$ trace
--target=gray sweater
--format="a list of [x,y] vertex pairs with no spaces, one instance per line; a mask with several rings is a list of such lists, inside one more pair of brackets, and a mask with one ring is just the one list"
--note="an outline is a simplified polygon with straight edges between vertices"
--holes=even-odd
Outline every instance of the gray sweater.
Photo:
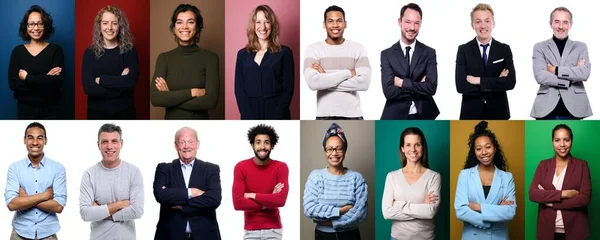
[[[134,219],[140,218],[143,213],[144,199],[143,182],[140,170],[135,166],[122,160],[118,167],[110,169],[105,167],[99,162],[84,172],[82,179],[80,191],[80,213],[83,220],[87,222],[91,222],[91,228],[90,239],[109,240],[118,239],[129,240],[136,239],[136,235]],[[128,199],[131,205],[122,209],[112,215],[112,220],[108,220],[109,212],[107,204]],[[100,206],[93,206],[93,202],[97,202]]]

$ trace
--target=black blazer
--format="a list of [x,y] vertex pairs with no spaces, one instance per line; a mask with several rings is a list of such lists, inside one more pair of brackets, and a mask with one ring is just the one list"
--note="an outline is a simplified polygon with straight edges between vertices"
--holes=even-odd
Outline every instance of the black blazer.
[[[154,240],[177,239],[183,239],[185,232],[187,221],[190,225],[194,239],[201,239],[220,240],[221,238],[216,216],[216,208],[220,205],[222,196],[221,195],[220,170],[218,165],[202,161],[198,159],[194,160],[193,167],[189,182],[189,186],[185,186],[185,182],[181,168],[181,164],[179,159],[175,159],[170,163],[159,163],[156,169],[153,186],[155,199],[161,205],[159,218]],[[206,192],[202,195],[194,198],[188,199],[188,188],[197,188]],[[181,206],[182,210],[170,208],[174,206]]]
[[[510,111],[506,91],[513,89],[516,83],[515,71],[513,62],[512,53],[509,45],[502,43],[493,38],[489,52],[487,65],[487,69],[484,69],[481,52],[476,39],[474,39],[465,44],[459,46],[456,61],[455,79],[457,91],[463,95],[461,107],[460,119],[478,119],[505,120],[510,118]],[[466,80],[468,74],[469,75],[481,78],[480,85],[473,85]],[[498,77],[503,70],[508,68],[509,72],[507,77]]]
[[[401,45],[397,42],[389,48],[381,51],[381,78],[383,91],[387,100],[382,114],[381,119],[406,119],[409,114],[411,101],[414,101],[419,115],[423,119],[435,119],[439,114],[438,108],[432,96],[436,93],[437,85],[437,69],[436,54],[435,50],[416,40],[414,52],[411,61],[410,72],[412,77],[409,77],[408,68]],[[399,77],[403,79],[403,83],[401,88],[394,85],[394,77]],[[425,77],[427,79],[423,82],[419,82]]]

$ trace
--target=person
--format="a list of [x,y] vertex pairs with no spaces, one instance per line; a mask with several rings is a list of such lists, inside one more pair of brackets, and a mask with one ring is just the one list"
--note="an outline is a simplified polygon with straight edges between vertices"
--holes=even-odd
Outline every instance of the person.
[[85,51],[83,57],[81,81],[84,91],[87,95],[87,119],[136,119],[134,91],[139,75],[138,56],[137,51],[133,43],[133,38],[126,15],[123,10],[115,6],[110,5],[101,9],[95,17],[92,43]]
[[341,8],[334,5],[325,9],[323,26],[327,33],[327,40],[311,44],[306,50],[304,65],[304,77],[310,89],[317,92],[317,99],[316,120],[323,120],[350,119],[357,120],[362,120],[363,118],[358,91],[367,91],[371,80],[371,70],[366,49],[359,43],[345,39],[343,35],[346,28],[345,11]]
[[423,133],[419,128],[413,127],[409,127],[402,131],[400,138],[400,156],[402,168],[388,173],[386,177],[382,200],[382,210],[384,218],[388,220],[392,220],[391,238],[395,240],[424,239],[434,239],[434,218],[439,208],[440,201],[441,181],[440,174],[430,169],[428,163],[428,153],[427,142]]
[[347,140],[343,129],[334,122],[326,132],[323,140],[323,144],[325,156],[328,166],[325,168],[313,170],[309,175],[305,185],[303,200],[304,215],[316,223],[315,234],[315,240],[328,240],[332,239],[361,240],[359,225],[366,219],[368,202],[367,191],[368,187],[364,178],[360,173],[351,170],[344,166],[344,161],[348,148]]
[[180,4],[174,11],[171,19],[170,30],[173,34],[178,46],[174,49],[160,54],[157,59],[151,87],[151,101],[154,106],[166,108],[165,119],[209,119],[208,110],[215,108],[218,102],[220,89],[219,60],[216,54],[200,47],[197,45],[200,39],[200,34],[204,26],[203,19],[198,8],[189,4]]
[[280,30],[279,21],[273,10],[267,5],[259,5],[252,12],[248,22],[247,32],[248,42],[245,48],[239,50],[237,55],[235,75],[235,95],[238,108],[242,119],[291,119],[289,107],[291,102],[294,90],[294,61],[292,52],[290,48],[281,44],[279,36]]
[[24,240],[29,239],[57,240],[56,233],[61,229],[57,215],[62,213],[67,201],[66,172],[62,164],[49,158],[44,152],[44,148],[47,143],[46,129],[40,122],[32,122],[25,129],[24,143],[28,152],[27,157],[11,164],[8,171],[5,193],[5,198],[8,209],[15,212],[12,221],[13,229],[9,240]]
[[143,180],[140,169],[130,163],[121,160],[120,153],[123,143],[121,127],[113,124],[103,124],[98,132],[98,147],[102,156],[102,160],[85,171],[81,181],[79,204],[81,218],[86,222],[91,222],[90,240],[108,239],[136,239],[135,220],[141,218],[144,212],[144,199]]
[[29,41],[28,43],[16,46],[12,51],[9,62],[8,79],[9,88],[14,92],[14,97],[17,102],[17,119],[60,119],[60,109],[59,104],[62,97],[61,93],[61,89],[64,79],[64,55],[61,47],[46,41],[54,34],[54,27],[51,15],[38,5],[32,5],[25,14],[20,24],[19,31],[19,35],[23,41]]
[[454,204],[457,218],[464,222],[462,233],[462,240],[479,239],[483,236],[491,236],[491,239],[508,239],[508,225],[515,215],[517,206],[514,179],[512,174],[507,171],[506,160],[500,144],[494,133],[487,128],[488,124],[485,120],[476,125],[474,132],[470,134],[468,142],[469,150],[464,166],[459,175],[457,185]]
[[284,207],[286,202],[289,190],[288,178],[289,172],[287,164],[281,161],[275,160],[270,157],[271,152],[277,144],[279,140],[279,136],[273,127],[265,124],[259,124],[249,129],[247,134],[248,140],[254,152],[254,157],[238,162],[234,168],[234,179],[232,189],[233,204],[236,211],[244,211],[244,227],[245,231],[243,239],[282,239],[282,225],[279,208]]
[[422,11],[419,5],[413,3],[409,3],[401,8],[398,24],[401,29],[401,39],[390,47],[381,52],[381,76],[383,92],[387,100],[380,119],[435,119],[439,114],[439,110],[433,98],[437,88],[437,70],[436,53],[434,49],[422,43],[416,39],[419,33],[422,21]]
[[178,158],[169,163],[161,163],[157,165],[153,184],[154,194],[157,202],[161,205],[159,218],[154,239],[200,239],[221,240],[216,214],[216,210],[221,202],[221,191],[220,170],[219,166],[196,158],[197,151],[200,144],[197,133],[193,128],[185,127],[178,130],[175,135],[175,146],[177,150]]
[[540,86],[535,99],[531,113],[531,117],[538,119],[553,119],[557,120],[580,119],[593,115],[589,100],[586,93],[584,82],[589,78],[591,69],[591,64],[589,59],[587,45],[583,42],[571,40],[568,35],[573,23],[573,19],[571,11],[564,7],[558,7],[553,10],[550,15],[550,25],[553,31],[552,38],[535,44],[533,52],[533,70],[535,79]]
[[462,94],[462,100],[460,118],[462,120],[475,120],[479,119],[500,120],[508,120],[510,116],[509,104],[506,91],[513,89],[516,83],[516,78],[512,54],[510,46],[492,38],[492,31],[495,25],[494,12],[490,5],[481,3],[476,6],[471,12],[471,26],[475,31],[477,36],[472,40],[464,44],[459,46],[456,59],[455,81],[458,93]]
[[590,227],[587,210],[591,200],[592,189],[590,171],[586,161],[574,157],[571,153],[574,136],[570,126],[563,124],[558,124],[552,131],[552,142],[555,155],[551,158],[541,161],[537,167],[532,181],[529,188],[529,200],[538,203],[537,228],[537,239],[544,240],[587,239],[590,234]]

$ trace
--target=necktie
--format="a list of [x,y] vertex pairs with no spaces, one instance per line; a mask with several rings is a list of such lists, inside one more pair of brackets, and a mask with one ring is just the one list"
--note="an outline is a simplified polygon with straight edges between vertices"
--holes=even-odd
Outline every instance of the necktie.
[[405,47],[406,51],[406,55],[405,53],[406,60],[408,67],[408,76],[409,78],[411,74],[410,67],[410,53],[411,47],[409,46],[407,46]]
[[487,44],[481,44],[479,45],[483,47],[483,53],[482,57],[484,68],[487,68],[488,57],[487,54],[487,49],[489,45],[489,43]]

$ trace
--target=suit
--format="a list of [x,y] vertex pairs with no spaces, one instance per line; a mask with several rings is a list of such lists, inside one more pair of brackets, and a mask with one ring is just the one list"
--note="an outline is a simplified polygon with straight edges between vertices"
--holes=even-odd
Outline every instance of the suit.
[[[584,43],[567,39],[562,56],[560,54],[557,46],[553,39],[549,39],[538,43],[534,46],[533,55],[533,67],[534,77],[540,86],[531,112],[531,117],[538,118],[543,118],[553,111],[561,97],[568,111],[575,117],[582,118],[591,116],[592,112],[583,82],[589,78],[591,67],[586,44]],[[547,70],[547,64],[554,66],[558,66],[558,75],[552,73]],[[577,67],[577,62],[582,59],[586,60],[582,67]]]
[[[155,198],[161,205],[160,210],[160,214],[155,235],[155,240],[171,239],[176,240],[183,239],[188,221],[192,232],[193,239],[203,239],[220,240],[221,238],[218,224],[216,216],[216,208],[220,205],[222,196],[221,195],[220,170],[218,165],[202,161],[198,159],[194,160],[191,175],[189,181],[189,185],[185,187],[185,183],[180,160],[176,159],[169,163],[161,163],[157,166],[153,185]],[[188,188],[197,188],[206,192],[202,195],[188,199]],[[181,206],[181,210],[171,208],[174,206]]]
[[[457,91],[463,95],[462,98],[460,119],[465,120],[469,119],[474,120],[480,119],[495,120],[506,120],[510,118],[510,111],[506,91],[513,89],[516,83],[515,72],[512,53],[509,45],[500,42],[495,39],[491,39],[491,44],[487,61],[487,67],[484,66],[481,51],[477,39],[473,39],[467,43],[459,46],[457,54],[456,63],[455,78]],[[480,77],[480,84],[478,85],[469,83],[466,79],[468,74],[475,77]],[[504,68],[509,70],[508,76],[504,77],[499,77]]]
[[[459,175],[455,197],[454,206],[457,218],[464,222],[462,237],[463,240],[477,239],[508,239],[508,222],[514,218],[516,212],[516,197],[514,180],[511,173],[495,168],[494,172],[493,181],[487,197],[485,197],[477,166],[471,168],[463,169]],[[481,212],[475,211],[469,208],[469,202],[479,203],[481,207]],[[513,205],[498,205],[506,197],[510,200],[515,202]]]
[[[556,189],[552,182],[556,167],[556,159],[554,158],[541,161],[537,168],[529,189],[529,197],[531,201],[538,203],[537,234],[537,238],[541,240],[552,240],[554,237],[557,210],[561,210],[566,235],[566,239],[586,239],[589,235],[589,227],[587,207],[590,203],[592,190],[590,172],[586,161],[571,157],[566,168],[563,185],[561,189],[565,190],[572,189],[578,190],[579,194],[572,198],[566,199],[561,198],[561,191]],[[539,189],[537,185],[541,185],[544,190]],[[547,206],[546,203],[552,203],[552,206]]]
[[[409,67],[402,48],[399,42],[386,49],[381,52],[381,78],[383,91],[387,100],[382,114],[381,119],[405,119],[408,117],[411,105],[413,101],[421,119],[435,119],[439,114],[439,110],[432,96],[436,93],[437,87],[437,69],[436,54],[435,50],[420,42],[416,41],[411,61]],[[403,79],[402,87],[398,87],[394,85],[394,77],[398,77]],[[425,76],[425,82],[421,81]]]

